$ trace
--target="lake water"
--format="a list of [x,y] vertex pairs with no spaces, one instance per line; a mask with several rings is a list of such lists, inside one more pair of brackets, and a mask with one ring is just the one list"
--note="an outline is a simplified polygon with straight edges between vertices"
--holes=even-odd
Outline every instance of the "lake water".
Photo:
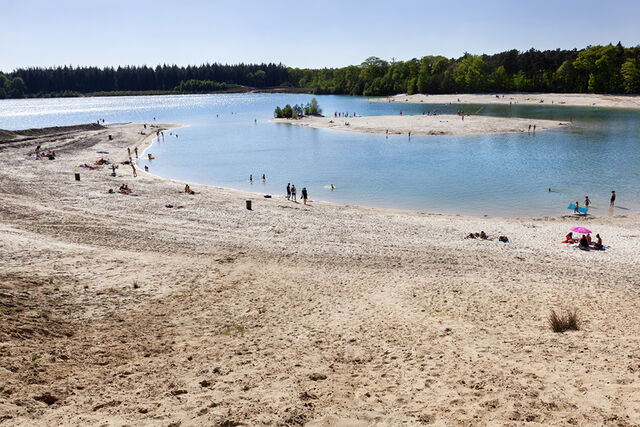
[[[575,126],[530,135],[525,133],[464,136],[412,136],[410,142],[406,135],[377,135],[314,129],[268,122],[276,105],[307,103],[313,96],[297,94],[233,94],[167,96],[0,100],[0,129],[12,129],[88,123],[103,117],[107,123],[140,122],[178,123],[189,126],[178,130],[179,138],[171,137],[165,131],[165,141],[158,142],[149,150],[156,158],[148,163],[151,172],[164,177],[261,193],[283,195],[287,182],[294,183],[299,190],[306,185],[311,199],[342,203],[406,209],[429,212],[510,217],[566,214],[569,202],[591,197],[594,215],[607,215],[610,190],[618,194],[615,214],[639,212],[640,206],[640,111],[633,110],[553,106],[465,105],[465,111],[482,115],[507,116],[567,121],[572,116]],[[412,114],[435,108],[441,112],[455,114],[459,107],[433,104],[370,103],[366,97],[316,96],[326,115],[340,110],[363,115]],[[265,183],[259,179],[263,173],[268,177]],[[253,174],[254,183],[248,181],[249,174]]]

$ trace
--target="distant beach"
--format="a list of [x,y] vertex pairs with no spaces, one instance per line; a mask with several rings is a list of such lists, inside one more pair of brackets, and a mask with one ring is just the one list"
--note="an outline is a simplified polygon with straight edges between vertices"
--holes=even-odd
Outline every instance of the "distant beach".
[[434,95],[416,94],[412,95],[401,94],[385,97],[370,98],[370,102],[397,102],[443,104],[497,104],[550,105],[559,105],[587,107],[620,108],[640,109],[640,95],[610,95],[563,93],[507,93],[503,94],[450,94]]

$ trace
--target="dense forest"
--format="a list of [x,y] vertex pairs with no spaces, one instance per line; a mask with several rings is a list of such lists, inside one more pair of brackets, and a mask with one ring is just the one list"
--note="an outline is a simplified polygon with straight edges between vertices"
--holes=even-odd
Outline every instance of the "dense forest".
[[0,98],[11,98],[49,96],[76,96],[97,94],[156,93],[199,93],[225,90],[226,85],[240,85],[261,89],[278,87],[305,88],[311,93],[360,95],[371,96],[404,93],[556,92],[577,93],[640,94],[640,45],[625,49],[620,43],[616,45],[591,46],[581,50],[554,50],[540,51],[533,49],[523,52],[513,50],[491,55],[466,55],[453,60],[442,56],[425,56],[420,59],[389,62],[372,56],[361,64],[338,68],[310,69],[288,68],[281,64],[243,64],[233,65],[211,64],[183,67],[164,65],[153,68],[145,66],[132,66],[112,68],[80,67],[35,68],[19,69],[6,75],[0,74]]

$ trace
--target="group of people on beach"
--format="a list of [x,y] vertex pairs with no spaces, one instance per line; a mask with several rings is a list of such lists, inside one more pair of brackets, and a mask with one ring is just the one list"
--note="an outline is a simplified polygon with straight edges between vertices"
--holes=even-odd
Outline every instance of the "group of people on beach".
[[594,243],[590,233],[584,234],[578,239],[573,236],[573,232],[569,232],[565,237],[565,240],[561,243],[570,244],[578,244],[579,249],[588,250],[590,249],[595,250],[603,250],[603,243],[601,238],[599,234],[596,234],[596,240]]
[[[349,118],[349,113],[347,112],[334,112],[334,118],[343,117],[347,118],[348,116]],[[357,117],[356,112],[353,112],[352,118],[353,117]]]
[[41,145],[38,145],[34,151],[34,152],[30,154],[31,156],[36,158],[37,159],[46,158],[50,160],[55,160],[56,156],[56,155],[55,151],[51,150],[41,150]]
[[[286,199],[297,203],[296,196],[297,198],[297,188],[296,190],[295,184],[288,183],[286,189]],[[306,187],[303,187],[301,191],[301,198],[303,202],[305,205],[307,204],[308,194]]]
[[[491,240],[484,231],[479,232],[481,233],[474,233],[472,232],[465,236],[466,239],[468,239]],[[496,240],[501,241],[499,242],[509,243],[510,241],[508,237],[504,235],[500,235]]]

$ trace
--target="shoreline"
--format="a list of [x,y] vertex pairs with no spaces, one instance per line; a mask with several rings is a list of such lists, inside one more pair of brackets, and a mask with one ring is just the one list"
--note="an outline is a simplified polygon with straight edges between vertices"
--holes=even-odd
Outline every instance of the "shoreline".
[[[143,125],[131,124],[0,144],[0,158],[8,167],[0,169],[0,280],[0,371],[4,379],[0,395],[0,419],[9,425],[144,424],[156,419],[165,424],[283,424],[295,422],[319,425],[356,423],[411,424],[428,421],[444,424],[502,424],[533,419],[540,423],[599,425],[616,418],[640,424],[640,403],[624,397],[636,392],[637,369],[630,364],[637,354],[638,300],[640,233],[638,215],[586,218],[513,219],[465,217],[316,202],[305,205],[276,198],[255,200],[251,212],[244,207],[247,192],[194,184],[195,196],[183,193],[184,182],[141,173],[134,179],[127,165],[119,165],[115,179],[107,166],[81,170],[76,165],[94,161],[98,150],[117,163],[128,159],[127,147],[142,147],[155,137],[155,131],[172,125],[151,125],[149,136],[139,134]],[[569,228],[582,225],[602,234],[607,250],[585,252],[559,243]],[[547,326],[550,310],[578,309],[581,329],[557,335]],[[483,230],[492,237],[507,235],[511,243],[465,239],[466,234]],[[28,157],[37,144],[58,154],[55,160]],[[106,193],[122,183],[129,184],[139,196]]]
[[607,108],[640,109],[640,95],[607,95],[571,93],[567,94],[557,93],[503,93],[493,94],[416,94],[412,95],[400,94],[384,97],[369,98],[370,102],[422,103],[459,105],[470,104],[494,104],[507,105],[511,103],[517,105],[542,105]]
[[271,122],[322,129],[329,129],[343,131],[378,134],[444,135],[475,135],[531,132],[531,126],[535,126],[533,132],[559,128],[570,124],[551,120],[497,117],[476,115],[467,115],[463,117],[449,114],[443,114],[435,116],[428,115],[370,116],[364,116],[341,118],[306,116],[300,119],[283,119],[275,118],[270,120]]

